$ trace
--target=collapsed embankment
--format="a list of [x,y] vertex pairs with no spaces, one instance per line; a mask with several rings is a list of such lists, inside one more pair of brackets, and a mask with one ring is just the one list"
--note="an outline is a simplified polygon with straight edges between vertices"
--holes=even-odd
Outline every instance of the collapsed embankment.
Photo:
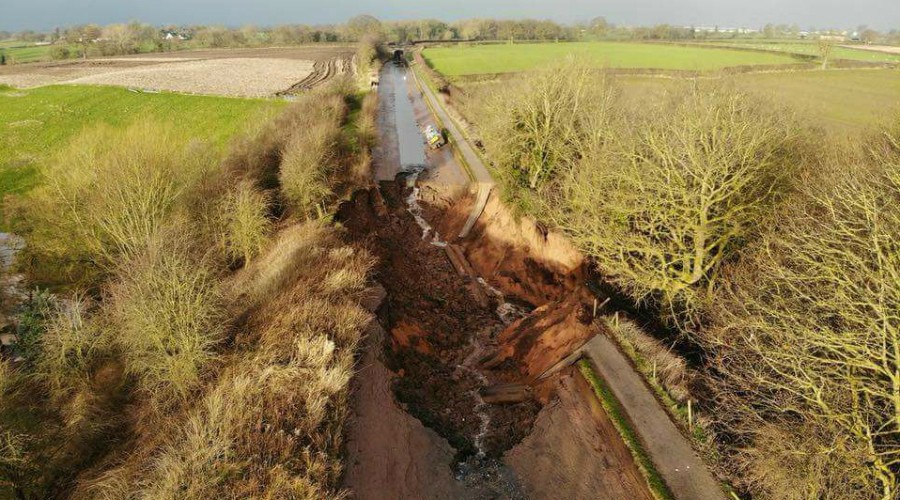
[[[566,372],[539,382],[539,375],[600,331],[600,322],[593,322],[593,297],[581,284],[584,274],[580,255],[561,238],[540,231],[535,224],[511,217],[499,202],[492,200],[472,236],[464,241],[445,243],[439,236],[456,234],[465,219],[467,198],[453,198],[431,185],[415,191],[399,182],[391,182],[358,193],[338,211],[337,219],[347,228],[347,237],[379,257],[375,278],[386,289],[357,378],[345,482],[358,498],[387,498],[405,495],[435,498],[546,498],[550,492],[577,497],[589,492],[610,498],[647,498],[649,493],[628,452],[608,422],[589,406],[591,398],[578,397],[577,378]],[[410,200],[422,205],[425,224],[432,223],[437,231],[424,230],[410,209]]]

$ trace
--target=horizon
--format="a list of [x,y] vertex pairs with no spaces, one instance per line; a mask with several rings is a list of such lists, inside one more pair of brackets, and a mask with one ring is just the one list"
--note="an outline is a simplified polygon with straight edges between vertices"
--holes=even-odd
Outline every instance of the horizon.
[[900,28],[900,3],[892,0],[863,0],[853,5],[834,0],[796,0],[785,2],[762,0],[749,6],[737,0],[680,0],[676,2],[661,2],[657,0],[612,0],[601,6],[586,0],[561,0],[552,7],[537,1],[518,2],[502,0],[477,1],[465,0],[458,2],[453,12],[444,11],[438,6],[405,0],[397,0],[376,5],[347,0],[339,0],[325,9],[307,0],[289,3],[284,0],[264,0],[250,4],[235,0],[196,0],[186,3],[173,0],[161,0],[154,4],[122,4],[113,0],[87,0],[76,2],[61,0],[37,0],[8,6],[0,17],[0,30],[15,32],[30,30],[45,32],[56,28],[90,23],[104,25],[137,21],[156,26],[171,25],[224,25],[234,27],[246,25],[275,26],[281,24],[325,25],[342,24],[355,15],[368,14],[386,22],[422,19],[437,19],[448,23],[473,18],[512,19],[546,19],[570,25],[600,17],[619,26],[646,26],[664,24],[676,26],[715,26],[734,28],[760,28],[767,24],[797,25],[802,29],[849,29],[864,25],[882,32]]

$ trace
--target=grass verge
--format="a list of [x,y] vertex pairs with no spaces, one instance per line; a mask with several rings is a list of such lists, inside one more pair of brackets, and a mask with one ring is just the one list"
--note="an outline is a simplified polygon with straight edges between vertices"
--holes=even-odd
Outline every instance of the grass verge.
[[660,500],[674,500],[674,496],[657,470],[631,424],[621,405],[606,383],[595,371],[588,360],[583,359],[578,362],[578,367],[580,372],[592,387],[601,404],[632,454],[639,468],[645,477],[653,495]]

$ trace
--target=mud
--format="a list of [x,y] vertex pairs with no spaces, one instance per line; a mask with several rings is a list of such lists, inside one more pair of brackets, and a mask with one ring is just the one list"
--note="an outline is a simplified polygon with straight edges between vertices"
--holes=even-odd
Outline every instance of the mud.
[[[524,300],[505,295],[487,282],[479,283],[489,300],[483,305],[473,298],[471,284],[449,261],[445,248],[433,244],[433,236],[423,238],[423,231],[406,204],[412,189],[402,180],[358,193],[341,207],[337,216],[351,242],[368,247],[380,260],[375,279],[384,286],[386,293],[354,386],[354,417],[351,421],[346,484],[355,498],[478,498],[549,498],[650,499],[650,494],[626,447],[584,380],[573,369],[540,382],[537,376],[578,344],[598,333],[589,305],[579,293],[558,291],[559,298],[532,310]],[[487,387],[527,382],[533,386],[532,397],[525,402],[486,405],[478,393]],[[435,210],[426,204],[426,213]]]
[[541,411],[534,426],[534,432],[506,455],[504,461],[520,476],[524,493],[528,498],[564,499],[595,498],[649,500],[653,498],[635,465],[632,457],[583,378],[572,370],[568,370],[553,386],[557,397]]
[[[374,189],[357,193],[352,200],[342,206],[337,217],[348,228],[351,240],[369,247],[380,259],[376,278],[387,289],[387,299],[377,314],[387,333],[384,346],[386,366],[399,375],[394,384],[394,390],[401,405],[412,415],[447,439],[456,450],[456,462],[463,462],[483,451],[485,458],[497,458],[527,435],[540,406],[534,401],[502,406],[484,405],[477,394],[485,385],[517,379],[519,374],[512,370],[483,371],[473,362],[486,354],[477,347],[492,345],[506,326],[496,312],[496,300],[484,306],[473,300],[468,282],[457,274],[443,249],[422,238],[422,230],[404,204],[410,190],[400,183],[382,183],[381,191]],[[484,420],[478,417],[479,410],[487,412],[490,424],[483,429]]]

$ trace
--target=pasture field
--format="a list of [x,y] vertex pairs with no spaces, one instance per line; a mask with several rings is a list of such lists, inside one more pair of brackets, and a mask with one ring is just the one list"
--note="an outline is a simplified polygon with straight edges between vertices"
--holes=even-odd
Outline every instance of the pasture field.
[[[844,134],[858,132],[881,123],[900,110],[900,72],[893,70],[855,70],[811,71],[749,74],[730,77],[737,87],[759,94],[797,113],[799,117],[833,132]],[[636,76],[622,76],[617,78],[625,96],[635,107],[662,97],[666,91],[678,84],[678,80]]]
[[122,88],[91,86],[51,86],[27,90],[20,90],[0,85],[0,198],[6,194],[27,192],[38,182],[37,174],[39,165],[86,126],[103,123],[116,127],[124,127],[136,120],[152,120],[171,125],[178,133],[223,147],[232,136],[246,127],[246,123],[284,106],[284,101],[197,96],[166,93],[152,94],[131,92]]
[[50,53],[52,49],[52,45],[37,45],[32,43],[15,40],[8,40],[4,41],[0,41],[0,52],[4,53],[9,58],[10,56],[15,64],[46,61],[51,59]]
[[[724,48],[733,47],[750,48],[782,53],[819,56],[818,47],[814,41],[761,41],[716,41],[706,42],[706,44],[720,46]],[[900,54],[892,54],[868,50],[837,46],[833,48],[832,59],[841,59],[879,63],[888,62],[900,63]]]
[[607,42],[579,42],[573,43],[508,44],[488,45],[463,45],[451,47],[439,47],[426,49],[422,54],[434,69],[450,77],[468,75],[519,72],[550,64],[571,54],[582,57],[599,67],[641,69],[712,71],[734,66],[791,64],[799,61],[788,55],[760,53],[734,50],[654,44]]
[[[801,119],[839,135],[854,134],[878,125],[900,110],[900,71],[885,69],[857,69],[853,70],[804,71],[745,74],[725,77],[735,86],[758,94],[798,114]],[[666,93],[688,83],[689,79],[666,78],[641,75],[617,75],[615,79],[628,106],[638,112],[665,97]],[[507,76],[492,81],[459,83],[458,86],[472,96],[462,102],[461,111],[477,123],[480,104],[495,88],[504,86]]]

